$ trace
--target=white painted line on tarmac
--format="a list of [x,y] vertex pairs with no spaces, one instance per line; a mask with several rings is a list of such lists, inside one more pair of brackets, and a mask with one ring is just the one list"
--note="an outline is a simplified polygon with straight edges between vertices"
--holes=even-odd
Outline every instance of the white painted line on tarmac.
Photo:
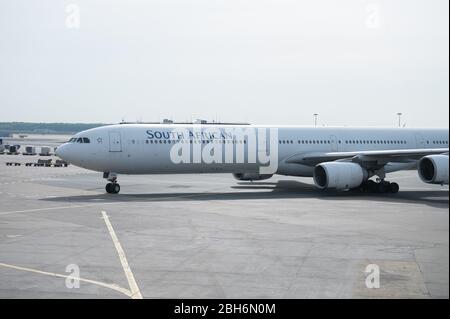
[[4,212],[0,212],[0,216],[5,215],[13,214],[18,213],[25,213],[32,212],[45,211],[63,209],[67,209],[80,208],[89,207],[93,205],[73,205],[71,206],[63,206],[55,207],[43,208],[26,210],[12,211]]
[[[85,208],[99,206],[109,205],[126,204],[132,201],[114,201],[112,202],[97,202],[92,204],[80,205],[64,206],[52,207],[33,209],[12,211],[0,212],[0,216],[14,214],[34,212],[47,211],[64,209]],[[156,197],[152,200],[156,202],[163,200],[167,200],[186,199],[205,196],[212,195],[206,192],[207,193],[196,193],[188,195],[184,195],[164,197]],[[124,195],[132,198],[132,194],[128,195]],[[131,203],[136,204],[135,201]],[[103,200],[105,199],[100,199]]]
[[140,291],[136,282],[133,274],[126,258],[125,252],[124,252],[116,234],[113,228],[105,211],[102,211],[101,213],[109,232],[116,249],[129,285],[131,292],[131,298],[136,299],[144,299]]
[[64,209],[84,208],[93,207],[101,205],[115,205],[119,203],[127,203],[125,202],[103,202],[99,203],[81,205],[61,206],[34,209],[24,210],[12,211],[0,212],[0,216],[4,215],[24,213],[55,210]]
[[109,284],[93,280],[83,278],[75,277],[72,275],[66,275],[48,272],[43,271],[14,265],[4,263],[0,263],[0,267],[8,268],[18,270],[49,276],[63,278],[70,278],[74,280],[79,280],[80,282],[84,282],[96,285],[117,291],[129,297],[132,297],[132,293],[128,290],[115,284]]

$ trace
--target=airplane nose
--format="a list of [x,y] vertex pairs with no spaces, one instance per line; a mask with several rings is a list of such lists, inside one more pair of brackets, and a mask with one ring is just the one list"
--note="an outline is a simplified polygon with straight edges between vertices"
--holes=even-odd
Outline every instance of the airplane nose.
[[55,155],[60,158],[64,160],[68,159],[67,158],[66,156],[67,152],[67,145],[63,145],[65,144],[58,146],[57,149],[55,151]]

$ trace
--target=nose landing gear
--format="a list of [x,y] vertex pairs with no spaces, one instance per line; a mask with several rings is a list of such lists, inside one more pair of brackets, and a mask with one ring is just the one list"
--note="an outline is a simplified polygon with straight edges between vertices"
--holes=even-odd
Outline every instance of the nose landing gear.
[[118,194],[120,191],[120,185],[117,183],[108,183],[105,188],[107,193],[112,194]]
[[106,185],[105,189],[108,194],[117,194],[119,193],[121,189],[119,184],[117,182],[117,175],[114,173],[107,173],[107,172],[102,176],[110,182]]

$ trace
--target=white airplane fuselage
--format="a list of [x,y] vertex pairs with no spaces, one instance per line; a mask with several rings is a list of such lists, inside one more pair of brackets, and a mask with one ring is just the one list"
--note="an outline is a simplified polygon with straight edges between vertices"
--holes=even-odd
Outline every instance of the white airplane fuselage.
[[[192,131],[194,125],[170,124],[120,124],[96,128],[76,134],[71,141],[60,146],[57,151],[58,156],[79,167],[101,172],[113,172],[119,174],[174,174],[197,173],[257,173],[261,165],[258,161],[254,163],[247,162],[241,163],[234,161],[228,163],[224,160],[227,143],[235,147],[242,147],[246,153],[250,144],[243,139],[227,140],[226,134],[221,136],[195,135],[180,137],[173,133],[174,129]],[[297,154],[318,153],[403,150],[418,149],[448,149],[449,129],[411,128],[378,128],[314,127],[234,125],[209,125],[202,125],[203,129],[218,131],[249,128],[253,130],[263,129],[277,128],[277,169],[275,174],[309,177],[313,176],[314,166],[288,162],[290,157]],[[174,163],[171,157],[171,149],[177,144],[184,143],[193,151],[195,146],[203,149],[211,143],[218,143],[223,150],[222,161],[207,163],[203,162]],[[417,161],[402,161],[386,164],[386,172],[415,168]],[[267,151],[257,143],[256,152]],[[86,143],[78,142],[80,138],[85,139]]]

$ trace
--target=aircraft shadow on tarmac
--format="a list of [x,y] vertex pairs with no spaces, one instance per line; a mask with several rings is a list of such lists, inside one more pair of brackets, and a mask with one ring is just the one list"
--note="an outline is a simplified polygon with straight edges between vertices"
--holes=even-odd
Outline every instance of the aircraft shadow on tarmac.
[[386,194],[366,193],[355,190],[345,192],[331,191],[324,191],[316,189],[313,185],[304,183],[297,181],[282,181],[275,182],[241,182],[230,188],[235,191],[213,192],[175,192],[139,194],[129,194],[123,193],[115,195],[106,194],[100,194],[54,197],[41,199],[44,201],[59,202],[93,203],[110,202],[158,202],[181,201],[239,200],[276,199],[289,199],[316,198],[320,200],[364,200],[378,202],[412,203],[427,205],[438,208],[448,208],[449,200],[449,192],[446,190],[402,190],[396,194]]

